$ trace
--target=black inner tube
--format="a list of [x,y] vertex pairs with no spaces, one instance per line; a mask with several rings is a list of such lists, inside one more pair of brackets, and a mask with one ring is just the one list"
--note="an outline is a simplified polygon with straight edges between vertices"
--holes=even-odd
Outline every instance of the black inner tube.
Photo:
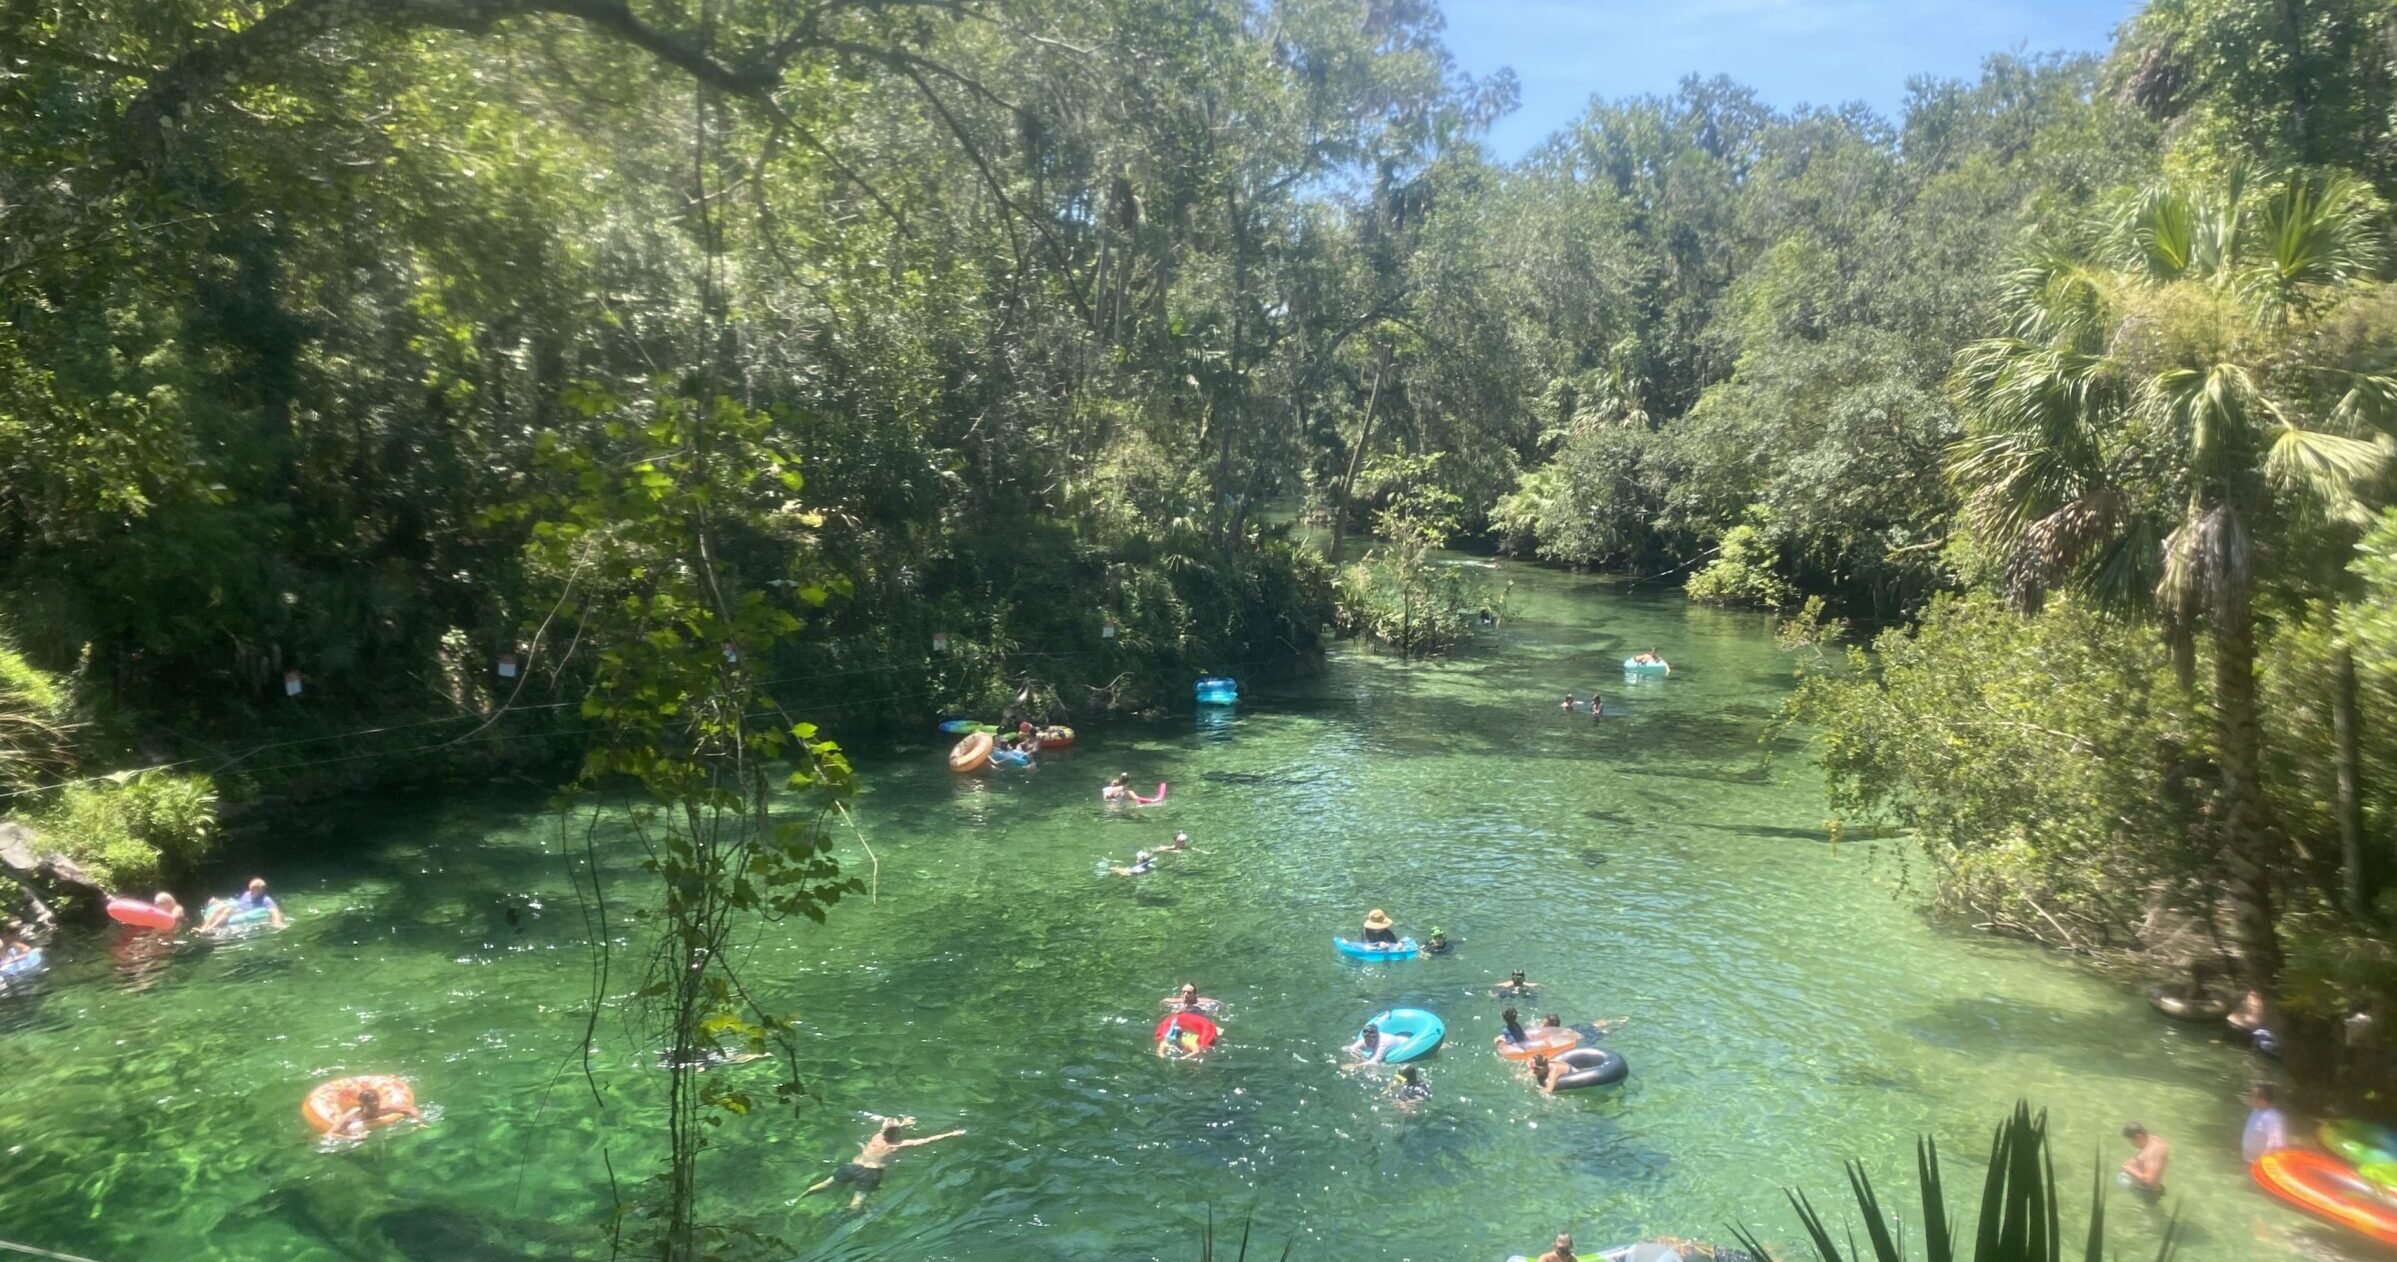
[[1628,1073],[1628,1065],[1620,1055],[1604,1048],[1578,1047],[1552,1057],[1552,1063],[1568,1067],[1571,1071],[1558,1076],[1554,1081],[1555,1090],[1569,1090],[1617,1084],[1624,1080]]

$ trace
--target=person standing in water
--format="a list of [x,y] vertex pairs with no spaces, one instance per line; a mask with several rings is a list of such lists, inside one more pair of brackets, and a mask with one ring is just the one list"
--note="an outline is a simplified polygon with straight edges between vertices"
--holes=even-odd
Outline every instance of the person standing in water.
[[858,1156],[803,1192],[802,1197],[811,1196],[841,1183],[853,1184],[856,1189],[849,1206],[853,1210],[860,1208],[869,1192],[879,1186],[886,1172],[887,1163],[900,1151],[930,1144],[966,1133],[962,1128],[923,1138],[905,1138],[905,1133],[917,1123],[915,1117],[882,1118],[879,1130],[864,1143]]
[[2122,1134],[2136,1149],[2135,1154],[2120,1165],[2122,1180],[2135,1191],[2151,1202],[2161,1198],[2165,1193],[2164,1178],[2170,1152],[2167,1142],[2148,1131],[2143,1124],[2134,1121],[2123,1127]]
[[1602,698],[1594,688],[1591,695],[1590,710],[1593,725],[1604,719],[1604,706]]
[[2242,1160],[2250,1166],[2267,1153],[2291,1147],[2286,1116],[2277,1108],[2275,1087],[2268,1083],[2256,1083],[2249,1091],[2247,1097],[2250,1113],[2242,1134]]
[[1564,697],[1559,707],[1566,713],[1572,713],[1576,708],[1577,704],[1574,694],[1568,693]]

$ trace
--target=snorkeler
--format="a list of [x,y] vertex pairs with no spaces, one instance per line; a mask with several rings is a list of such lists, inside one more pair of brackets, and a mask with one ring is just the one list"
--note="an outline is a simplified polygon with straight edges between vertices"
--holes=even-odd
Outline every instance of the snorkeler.
[[904,1138],[906,1131],[917,1123],[915,1117],[882,1118],[879,1130],[862,1146],[858,1156],[803,1192],[802,1196],[811,1196],[840,1183],[853,1184],[857,1190],[850,1203],[851,1210],[861,1207],[868,1193],[878,1187],[886,1173],[886,1163],[901,1150],[922,1146],[964,1134],[963,1128],[937,1135],[912,1139]]

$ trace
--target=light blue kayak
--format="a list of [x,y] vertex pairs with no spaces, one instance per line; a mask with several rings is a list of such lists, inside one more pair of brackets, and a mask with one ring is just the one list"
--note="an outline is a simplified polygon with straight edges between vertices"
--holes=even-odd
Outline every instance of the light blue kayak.
[[1404,938],[1394,945],[1369,944],[1335,936],[1334,941],[1336,949],[1343,955],[1360,960],[1381,961],[1416,958],[1420,946],[1412,937]]
[[1406,1008],[1385,1010],[1370,1020],[1384,1040],[1385,1050],[1380,1058],[1383,1063],[1396,1064],[1418,1059],[1437,1049],[1444,1039],[1445,1027],[1440,1018],[1425,1010]]

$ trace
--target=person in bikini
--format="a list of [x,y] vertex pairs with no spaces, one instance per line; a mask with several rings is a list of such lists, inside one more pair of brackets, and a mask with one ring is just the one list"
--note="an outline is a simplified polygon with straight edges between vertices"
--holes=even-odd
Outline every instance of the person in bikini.
[[868,1193],[878,1187],[886,1172],[887,1163],[901,1150],[927,1145],[966,1133],[962,1128],[923,1138],[905,1138],[906,1132],[916,1124],[914,1117],[882,1118],[880,1128],[864,1143],[858,1156],[806,1190],[801,1196],[811,1196],[841,1183],[853,1184],[856,1189],[849,1206],[853,1210],[861,1207]]

